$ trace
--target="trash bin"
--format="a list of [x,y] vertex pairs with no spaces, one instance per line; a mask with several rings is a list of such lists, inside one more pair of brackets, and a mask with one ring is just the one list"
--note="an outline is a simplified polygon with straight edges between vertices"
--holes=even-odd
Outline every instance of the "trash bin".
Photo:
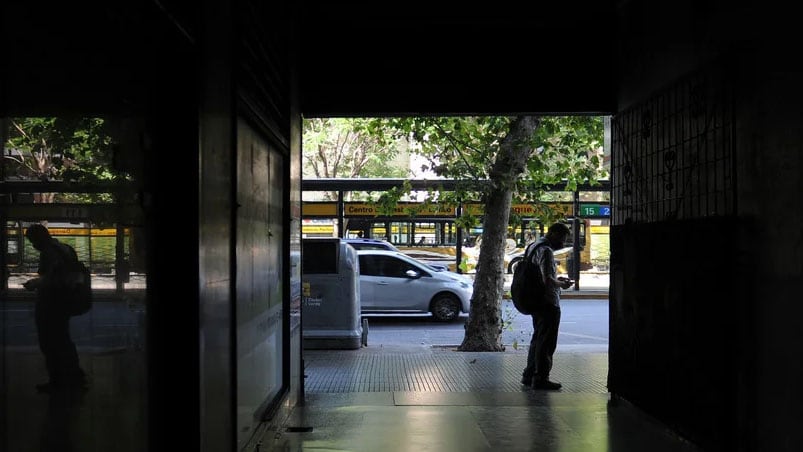
[[359,269],[359,262],[356,250],[345,242],[338,238],[310,238],[302,240],[302,335],[304,349],[356,349],[367,344],[367,331],[361,318]]

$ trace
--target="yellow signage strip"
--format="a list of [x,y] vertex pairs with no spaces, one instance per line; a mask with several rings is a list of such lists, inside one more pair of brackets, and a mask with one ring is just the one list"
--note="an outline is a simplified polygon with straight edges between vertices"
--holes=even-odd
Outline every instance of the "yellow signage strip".
[[52,236],[116,236],[116,229],[112,228],[92,228],[91,230],[87,228],[48,228]]
[[[94,237],[105,236],[116,236],[116,229],[112,228],[92,228],[91,230],[88,228],[63,228],[49,227],[48,229],[51,235],[56,237],[63,236],[90,236]],[[17,233],[16,229],[10,228],[8,230],[9,235],[13,235]],[[128,236],[130,233],[130,229],[125,227],[124,232]]]
[[337,203],[333,202],[318,202],[314,203],[310,202],[306,202],[302,204],[302,217],[337,217]]
[[[453,218],[455,215],[455,208],[447,205],[433,205],[405,204],[397,204],[393,210],[390,216],[397,217],[410,217],[414,216],[425,217],[442,217]],[[368,217],[385,216],[385,213],[380,211],[377,207],[371,204],[361,203],[346,203],[344,213],[344,217]]]

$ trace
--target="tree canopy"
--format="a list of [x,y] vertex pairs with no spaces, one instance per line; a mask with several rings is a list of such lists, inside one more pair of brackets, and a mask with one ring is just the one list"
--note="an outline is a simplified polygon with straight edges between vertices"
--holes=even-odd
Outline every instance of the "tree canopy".
[[[406,137],[412,142],[410,149],[426,158],[428,165],[421,170],[429,170],[442,177],[464,181],[455,192],[437,194],[441,200],[453,202],[459,200],[484,200],[490,187],[476,182],[482,180],[494,180],[494,166],[515,117],[476,116],[472,117],[426,117],[375,119],[368,129],[377,134],[392,134],[396,137]],[[543,201],[545,187],[563,186],[566,191],[574,191],[579,183],[592,183],[606,176],[602,168],[603,119],[598,116],[543,116],[530,136],[524,137],[519,144],[531,150],[522,168],[515,168],[518,175],[508,187],[516,203],[529,203],[542,210],[544,221],[556,220]],[[477,219],[467,218],[468,223]]]
[[59,180],[88,182],[113,179],[116,175],[110,170],[112,155],[112,140],[105,132],[103,119],[97,118],[28,117],[24,118],[10,118],[6,147],[20,152],[4,156],[15,166],[14,174],[18,179]]
[[390,140],[384,135],[375,135],[365,132],[370,120],[362,118],[312,118],[304,120],[303,133],[303,168],[302,173],[303,177],[326,178],[369,178],[373,177],[390,178],[399,178],[408,177],[409,173],[404,166],[388,164],[403,153],[406,142]]
[[[18,180],[57,181],[91,183],[113,180],[127,176],[113,170],[114,144],[106,129],[105,121],[101,118],[81,117],[24,117],[8,119],[4,146],[3,175],[8,180]],[[92,198],[104,197],[103,195],[75,194],[73,196],[88,201]],[[54,194],[50,194],[49,198],[43,195],[39,197],[38,202],[55,202]],[[69,197],[65,193],[61,197]]]

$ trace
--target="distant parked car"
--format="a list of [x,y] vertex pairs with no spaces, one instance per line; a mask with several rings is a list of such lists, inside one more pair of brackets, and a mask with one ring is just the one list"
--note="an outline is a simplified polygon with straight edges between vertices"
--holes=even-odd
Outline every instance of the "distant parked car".
[[[359,251],[362,250],[384,250],[401,252],[399,249],[389,242],[382,240],[370,238],[344,238],[343,240]],[[427,263],[419,261],[424,265],[431,267],[434,271],[448,271],[448,267],[446,265],[437,263]]]
[[344,238],[343,240],[359,251],[360,250],[380,250],[399,251],[394,245],[387,241],[370,238]]
[[[572,248],[570,247],[565,247],[553,252],[558,266],[558,273],[568,273],[569,263],[572,258],[571,254]],[[516,266],[524,259],[525,249],[523,248],[518,248],[510,253],[505,253],[504,260],[507,273],[512,274],[515,270]]]
[[473,289],[473,281],[468,277],[447,271],[435,271],[429,266],[400,252],[383,250],[358,250],[360,274],[361,309],[363,314],[368,313],[431,313],[437,321],[451,321],[457,319],[460,313],[468,313]]

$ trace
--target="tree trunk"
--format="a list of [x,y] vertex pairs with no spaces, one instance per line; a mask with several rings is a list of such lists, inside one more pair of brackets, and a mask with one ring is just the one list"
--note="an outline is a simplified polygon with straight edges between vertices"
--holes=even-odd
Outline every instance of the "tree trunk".
[[504,276],[504,255],[513,191],[516,181],[524,171],[527,159],[531,156],[534,150],[530,143],[530,139],[540,123],[539,117],[524,116],[516,118],[511,124],[510,130],[502,143],[490,173],[491,187],[487,193],[479,258],[469,316],[466,323],[464,340],[459,348],[460,351],[503,351],[504,347],[501,341],[502,325],[500,304],[503,292]]

